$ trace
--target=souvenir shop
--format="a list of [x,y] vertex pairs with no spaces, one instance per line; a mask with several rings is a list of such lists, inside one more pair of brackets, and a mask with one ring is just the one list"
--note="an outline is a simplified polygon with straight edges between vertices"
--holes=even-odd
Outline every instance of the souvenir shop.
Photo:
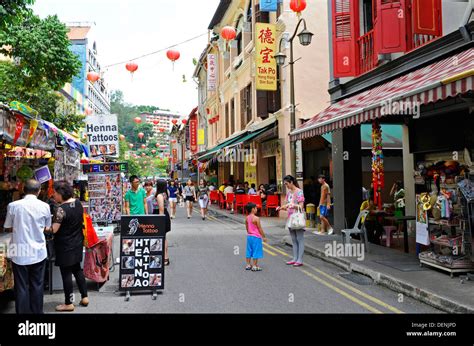
[[410,126],[410,150],[414,155],[415,166],[416,220],[416,231],[419,257],[421,265],[444,271],[450,274],[474,272],[473,240],[474,224],[474,121],[471,113],[465,109],[441,114],[436,116],[423,118],[413,122]]
[[28,179],[33,178],[44,184],[39,198],[48,203],[52,195],[53,180],[67,180],[72,186],[75,179],[79,178],[81,157],[82,153],[87,149],[78,139],[58,128],[53,124],[39,118],[37,112],[26,105],[18,102],[12,102],[8,105],[0,104],[0,230],[0,292],[11,288],[13,281],[9,263],[6,258],[6,241],[10,238],[10,234],[4,232],[3,228],[8,204],[11,202],[22,198],[22,184]]

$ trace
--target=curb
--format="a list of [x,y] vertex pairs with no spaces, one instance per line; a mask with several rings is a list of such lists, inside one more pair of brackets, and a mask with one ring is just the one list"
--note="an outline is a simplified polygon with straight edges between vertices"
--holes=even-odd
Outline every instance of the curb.
[[[431,306],[449,313],[463,314],[470,313],[474,313],[474,307],[464,305],[452,300],[416,286],[412,284],[382,273],[360,265],[351,262],[343,258],[339,258],[331,256],[327,256],[324,251],[305,245],[305,253],[333,264],[350,272],[355,272],[372,278],[376,284],[383,286],[390,289],[395,292],[403,294]],[[285,236],[282,240],[282,244],[292,247],[290,236]]]

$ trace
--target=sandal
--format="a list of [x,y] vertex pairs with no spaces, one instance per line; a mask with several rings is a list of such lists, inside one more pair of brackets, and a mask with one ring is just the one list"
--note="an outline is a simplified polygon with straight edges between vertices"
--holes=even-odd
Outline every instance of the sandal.
[[165,259],[164,261],[164,265],[167,266],[169,266],[170,262],[170,260],[169,259]]
[[252,266],[251,265],[247,265],[245,268],[245,270],[251,270],[252,268]]
[[67,304],[63,304],[56,306],[55,310],[58,312],[73,312],[74,310],[74,306],[73,304],[65,305]]
[[262,268],[257,266],[253,266],[251,270],[255,272],[260,271],[262,271]]

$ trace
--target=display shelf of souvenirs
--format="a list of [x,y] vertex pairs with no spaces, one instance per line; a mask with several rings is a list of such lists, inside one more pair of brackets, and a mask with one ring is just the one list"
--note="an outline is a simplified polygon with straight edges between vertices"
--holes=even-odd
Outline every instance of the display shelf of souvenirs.
[[468,273],[474,270],[474,264],[471,260],[469,256],[465,255],[461,255],[457,256],[440,254],[433,251],[427,251],[419,254],[420,266],[426,265],[432,267],[445,271],[449,272],[452,278],[455,273]]

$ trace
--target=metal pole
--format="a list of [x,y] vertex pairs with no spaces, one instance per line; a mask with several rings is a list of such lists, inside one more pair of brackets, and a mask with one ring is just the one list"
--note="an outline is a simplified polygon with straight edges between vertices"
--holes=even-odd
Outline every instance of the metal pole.
[[[290,67],[290,104],[291,128],[290,132],[296,128],[296,105],[295,96],[294,73],[294,62],[293,41],[294,35],[290,42],[290,63],[289,61]],[[291,175],[296,178],[296,142],[290,140],[290,144],[291,148],[290,152],[291,168]]]

